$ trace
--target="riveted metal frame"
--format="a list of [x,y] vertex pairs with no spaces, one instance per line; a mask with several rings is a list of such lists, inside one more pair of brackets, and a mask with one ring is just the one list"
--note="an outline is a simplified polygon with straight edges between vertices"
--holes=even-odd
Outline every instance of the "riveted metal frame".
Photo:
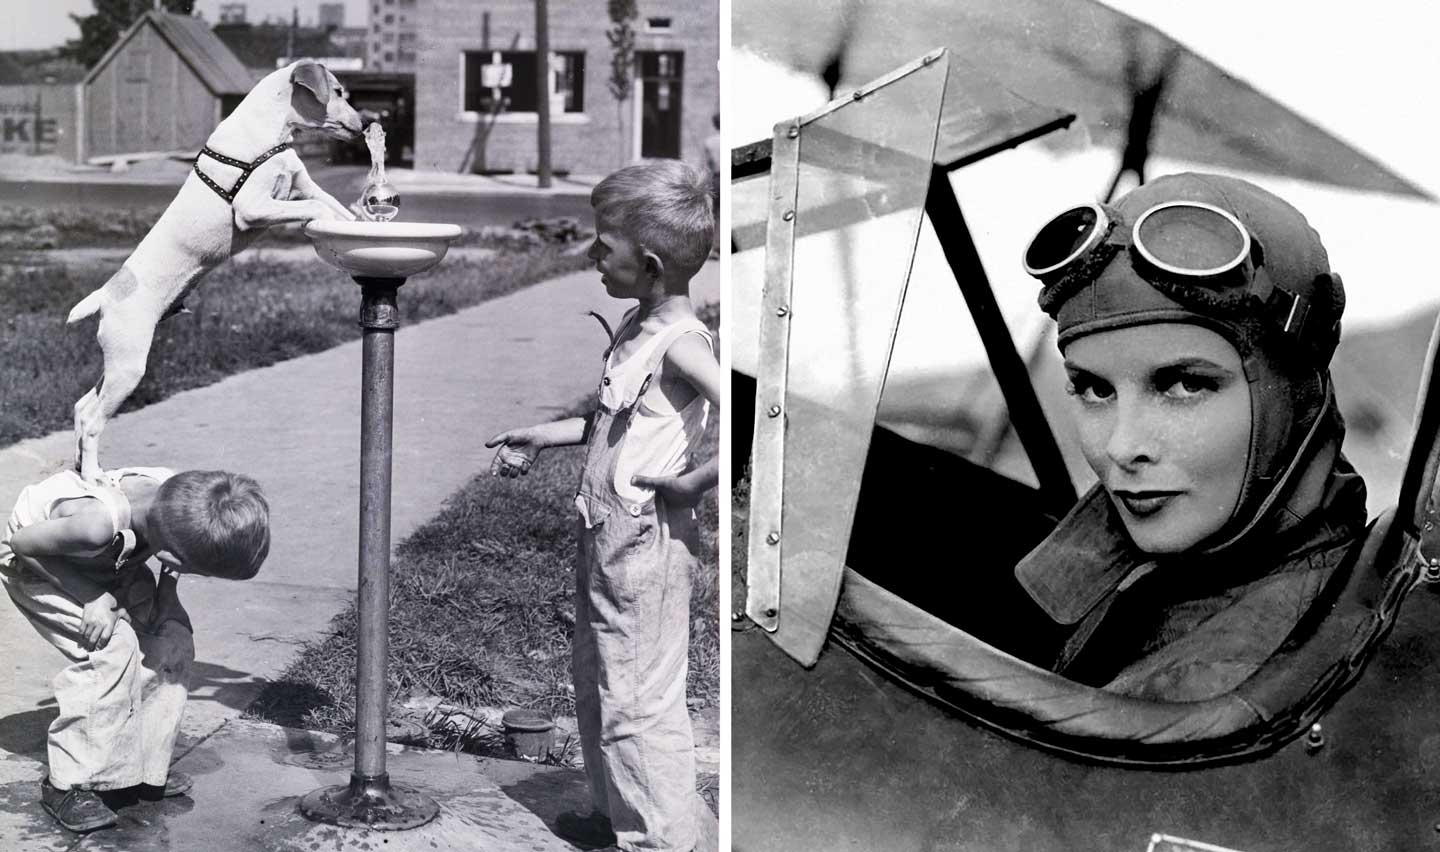
[[[784,446],[788,414],[785,410],[794,279],[794,252],[797,230],[799,159],[804,127],[946,57],[942,48],[906,64],[848,95],[804,116],[775,125],[770,154],[770,204],[767,217],[765,283],[761,301],[761,319],[758,355],[762,367],[757,378],[752,455],[752,487],[750,503],[746,614],[763,629],[774,634],[782,616],[781,570],[784,547]],[[938,122],[925,160],[930,163],[938,134]],[[839,509],[853,514],[854,504]],[[893,321],[899,325],[899,303]],[[921,222],[917,215],[916,237]]]
[[760,363],[774,367],[760,370],[757,380],[752,470],[772,473],[752,477],[746,613],[766,631],[774,632],[779,625],[785,418],[784,403],[788,365],[795,229],[795,211],[798,199],[798,173],[801,124],[797,120],[776,124],[773,146],[766,248],[766,265],[759,349]]

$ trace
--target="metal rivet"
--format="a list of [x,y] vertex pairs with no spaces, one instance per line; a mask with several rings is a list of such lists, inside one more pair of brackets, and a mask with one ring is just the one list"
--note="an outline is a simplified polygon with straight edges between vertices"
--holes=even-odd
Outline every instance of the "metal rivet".
[[785,221],[791,221],[795,218],[795,214],[793,210],[787,210],[782,217]]
[[778,612],[775,608],[767,608],[765,611],[765,616],[768,618],[774,618],[777,616]]
[[773,418],[779,416],[781,412],[780,406],[776,405],[772,405],[767,412],[768,416]]
[[776,309],[776,315],[779,317],[784,317],[788,315],[789,311],[788,306],[783,305]]
[[768,544],[775,545],[779,543],[780,539],[780,534],[777,532],[772,532],[767,535],[766,540]]
[[743,620],[745,616],[743,612],[739,611],[732,611],[732,621],[738,622]]
[[789,139],[795,139],[799,137],[800,131],[799,127],[793,124],[789,129],[787,135]]
[[1310,727],[1306,737],[1305,744],[1306,751],[1313,754],[1325,746],[1325,738],[1322,726],[1318,721]]
[[861,101],[865,94],[862,90],[857,90],[851,94],[854,101]]

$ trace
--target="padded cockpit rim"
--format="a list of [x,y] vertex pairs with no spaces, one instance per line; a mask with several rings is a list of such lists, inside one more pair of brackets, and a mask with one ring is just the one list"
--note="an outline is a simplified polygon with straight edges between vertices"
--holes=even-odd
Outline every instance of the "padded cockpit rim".
[[[1292,640],[1232,693],[1197,702],[1158,702],[1113,694],[1074,682],[1024,662],[973,637],[848,569],[831,636],[855,655],[913,691],[988,728],[1073,759],[1119,766],[1184,769],[1244,761],[1271,753],[1300,735],[1356,681],[1394,622],[1399,606],[1415,577],[1413,542],[1392,539],[1391,511],[1376,521],[1346,562],[1353,567],[1325,616],[1310,624],[1302,622]],[[1309,677],[1287,676],[1299,669]]]

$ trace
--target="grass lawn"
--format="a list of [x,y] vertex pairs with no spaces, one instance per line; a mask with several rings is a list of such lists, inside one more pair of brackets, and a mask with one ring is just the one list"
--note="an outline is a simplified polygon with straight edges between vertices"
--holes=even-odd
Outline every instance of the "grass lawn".
[[[311,262],[224,264],[202,280],[185,304],[192,312],[164,320],[157,329],[145,378],[121,411],[154,403],[180,391],[213,383],[226,376],[328,348],[358,337],[359,289],[349,277],[315,259]],[[106,281],[119,266],[118,260],[84,265],[49,262],[40,254],[0,251],[0,401],[0,446],[71,427],[73,404],[100,378],[102,357],[95,339],[96,318],[69,329],[63,321],[72,305]],[[412,279],[402,290],[399,302],[405,324],[449,313],[591,264],[583,255],[566,255],[559,247],[478,234],[470,242],[498,249],[481,263],[452,258],[428,273]],[[66,225],[67,249],[106,241],[79,213],[64,213],[58,221]],[[116,226],[133,245],[131,230],[143,216],[115,216]],[[305,239],[303,235],[284,233],[264,237],[279,243]],[[0,208],[0,235],[17,210]]]
[[[481,474],[450,498],[441,513],[401,544],[391,572],[389,691],[393,705],[414,697],[432,697],[466,708],[527,706],[573,716],[570,663],[573,610],[575,523],[573,495],[582,462],[582,447],[546,450],[528,476],[515,481]],[[335,618],[326,636],[303,649],[293,664],[262,693],[247,713],[279,724],[344,733],[353,730],[357,620],[353,607]],[[694,579],[688,693],[692,703],[715,704],[719,693],[719,586],[716,497],[713,490],[700,506],[703,572]],[[438,731],[429,744],[484,752],[488,740],[456,741],[452,731]],[[718,445],[718,418],[711,417],[706,448],[712,454]],[[719,312],[711,308],[704,318],[715,329]],[[593,403],[586,401],[564,416],[587,412]]]

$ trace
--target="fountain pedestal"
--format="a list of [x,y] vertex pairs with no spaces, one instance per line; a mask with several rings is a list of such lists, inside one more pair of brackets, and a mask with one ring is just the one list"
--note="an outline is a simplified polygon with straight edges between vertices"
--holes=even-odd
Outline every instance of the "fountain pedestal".
[[316,789],[301,799],[300,810],[309,819],[336,825],[384,830],[403,830],[423,825],[438,816],[438,805],[424,793],[390,783],[385,767],[386,691],[394,378],[394,331],[399,328],[398,291],[408,277],[438,264],[462,230],[456,225],[418,223],[313,221],[304,227],[322,261],[351,274],[363,293],[358,323],[362,326],[361,433],[358,582],[358,629],[356,697],[355,765],[349,783]]

